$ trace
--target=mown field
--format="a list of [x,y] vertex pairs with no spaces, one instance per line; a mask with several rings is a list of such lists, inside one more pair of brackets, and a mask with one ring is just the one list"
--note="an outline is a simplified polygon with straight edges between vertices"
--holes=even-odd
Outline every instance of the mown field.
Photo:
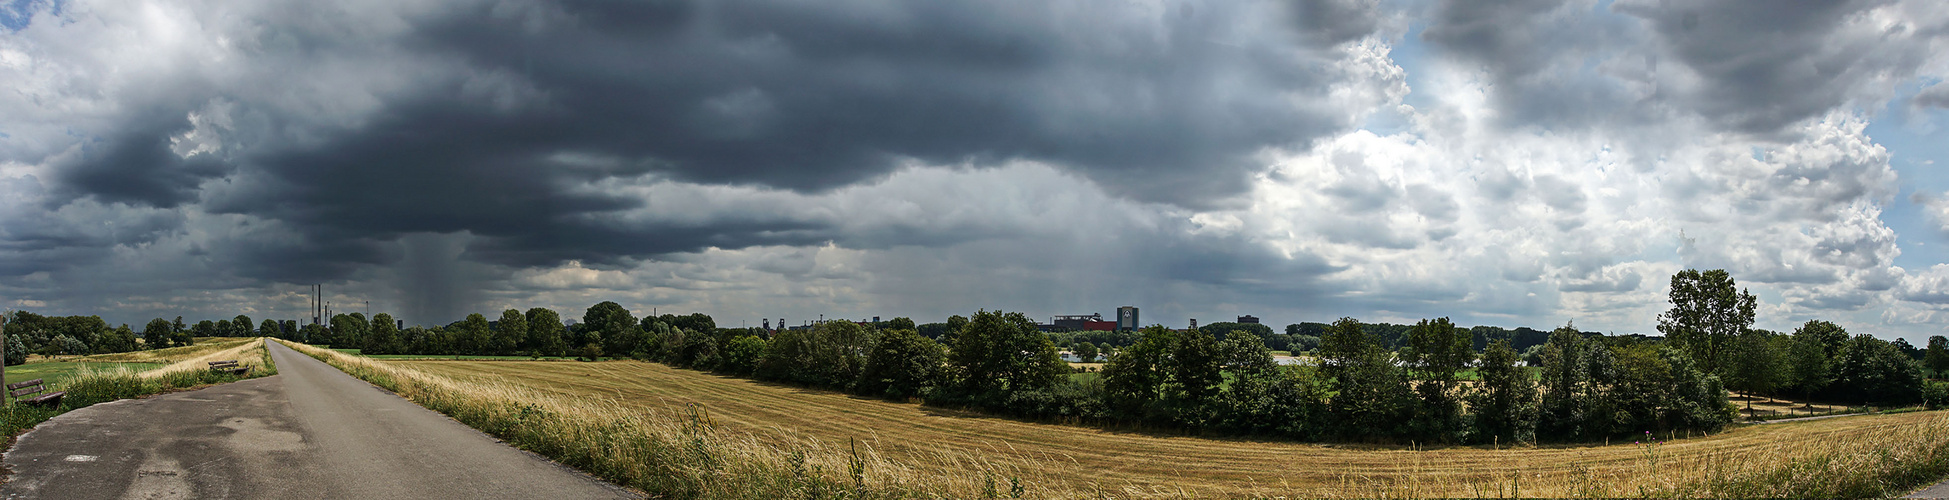
[[[1949,443],[1949,419],[1940,411],[1838,418],[1739,428],[1721,434],[1679,439],[1655,446],[1624,442],[1611,445],[1435,448],[1328,445],[1242,439],[1220,439],[1036,423],[711,375],[641,362],[385,361],[391,364],[458,379],[509,383],[574,397],[599,398],[649,409],[700,405],[719,426],[783,444],[812,439],[842,445],[856,439],[882,457],[951,477],[969,460],[1009,464],[1040,492],[1124,496],[1298,496],[1302,497],[1449,496],[1634,496],[1642,494],[1762,494],[1775,490],[1748,490],[1774,481],[1750,479],[1781,473],[1780,481],[1879,481],[1865,471],[1873,467],[1833,458],[1869,454],[1891,443]],[[1919,461],[1940,462],[1945,445],[1930,444],[1886,453],[1927,455]],[[1809,465],[1773,472],[1781,464],[1804,458]]]

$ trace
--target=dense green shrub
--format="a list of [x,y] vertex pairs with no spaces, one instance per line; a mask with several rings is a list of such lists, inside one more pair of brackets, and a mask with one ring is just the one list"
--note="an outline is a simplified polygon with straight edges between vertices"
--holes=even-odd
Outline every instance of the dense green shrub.
[[945,353],[939,344],[911,330],[890,330],[881,334],[867,358],[856,388],[858,393],[897,399],[918,396],[938,385],[944,370]]
[[746,375],[753,373],[769,348],[769,343],[763,338],[753,335],[742,335],[734,338],[724,346],[720,363],[717,369],[731,374]]

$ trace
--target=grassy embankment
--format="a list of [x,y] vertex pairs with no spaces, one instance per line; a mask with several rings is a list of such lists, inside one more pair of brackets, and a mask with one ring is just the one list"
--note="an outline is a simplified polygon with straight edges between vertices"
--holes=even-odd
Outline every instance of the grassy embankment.
[[[50,391],[67,391],[60,405],[50,408],[36,407],[9,402],[0,408],[0,436],[12,437],[60,413],[98,403],[270,375],[276,371],[259,339],[240,338],[218,340],[190,346],[149,351],[60,358],[56,360],[7,367],[6,374],[9,382],[43,378]],[[207,369],[207,361],[238,359],[240,365],[249,367],[250,371],[242,375],[212,372]]]
[[[749,467],[720,469],[711,481],[774,484],[781,459],[793,450],[812,450],[833,474],[840,471],[848,442],[872,451],[866,485],[891,485],[890,491],[968,496],[987,475],[1009,479],[1019,479],[1027,496],[1366,497],[1453,496],[1763,496],[1870,497],[1896,495],[1949,474],[1949,418],[1942,411],[1866,416],[1737,428],[1725,433],[1674,440],[1660,435],[1660,444],[1429,448],[1326,445],[1124,432],[1085,427],[1042,424],[723,377],[640,362],[560,363],[460,361],[374,361],[347,357],[336,362],[388,377],[414,377],[427,391],[480,392],[475,396],[418,394],[447,401],[445,412],[479,414],[462,422],[495,421],[506,427],[530,398],[551,405],[573,402],[600,408],[603,416],[558,416],[594,419],[573,424],[585,430],[628,415],[662,415],[668,428],[685,409],[707,408],[714,452],[744,457]],[[537,443],[585,439],[542,429],[503,429],[489,431],[534,450]],[[716,486],[703,496],[744,496],[763,487]],[[659,439],[681,442],[677,430],[662,430]],[[922,478],[945,477],[938,486]]]

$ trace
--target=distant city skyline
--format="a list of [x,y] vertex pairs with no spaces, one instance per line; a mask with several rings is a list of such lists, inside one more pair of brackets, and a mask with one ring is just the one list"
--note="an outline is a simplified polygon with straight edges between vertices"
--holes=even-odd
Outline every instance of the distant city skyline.
[[1551,328],[1573,321],[1584,330],[1652,334],[1673,272],[1723,268],[1759,298],[1757,327],[1786,332],[1812,318],[1911,344],[1949,331],[1949,108],[1949,2],[1922,0],[1758,7],[1751,3],[1630,0],[1528,4],[1425,0],[962,2],[385,2],[329,8],[292,1],[0,0],[0,196],[0,307],[139,325],[153,317],[307,319],[308,285],[322,283],[333,309],[390,312],[410,324],[446,324],[469,313],[547,307],[570,319],[604,299],[643,311],[707,312],[723,323],[906,316],[922,322],[996,308],[1040,318],[1140,306],[1144,323],[1177,326],[1254,314],[1272,325],[1350,317],[1393,324],[1446,316],[1463,325]]

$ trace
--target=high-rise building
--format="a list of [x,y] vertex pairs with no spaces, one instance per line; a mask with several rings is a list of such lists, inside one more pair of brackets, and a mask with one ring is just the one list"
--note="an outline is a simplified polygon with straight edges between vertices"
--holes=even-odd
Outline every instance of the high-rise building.
[[1134,306],[1123,306],[1118,308],[1118,328],[1121,330],[1135,330],[1139,328],[1139,323],[1138,308]]
[[1197,319],[1193,318],[1189,320],[1189,330],[1194,330],[1192,331],[1198,330]]

